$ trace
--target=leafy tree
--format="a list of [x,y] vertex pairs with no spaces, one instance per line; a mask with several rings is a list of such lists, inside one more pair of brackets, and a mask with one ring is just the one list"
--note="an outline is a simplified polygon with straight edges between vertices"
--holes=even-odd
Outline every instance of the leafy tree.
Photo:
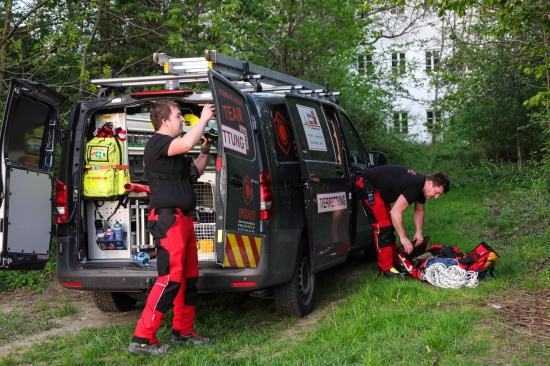
[[[498,128],[493,128],[492,140],[504,145],[499,147],[505,149],[510,148],[512,140],[515,147],[515,153],[500,151],[499,156],[519,163],[529,155],[540,169],[534,174],[548,191],[550,187],[550,162],[547,157],[550,146],[550,45],[547,38],[550,33],[550,3],[542,0],[527,1],[507,0],[444,0],[438,3],[442,16],[448,12],[456,12],[462,16],[472,16],[478,21],[472,29],[478,31],[474,44],[458,36],[457,40],[465,45],[460,49],[465,57],[471,57],[471,61],[463,70],[467,72],[462,91],[471,88],[470,95],[478,101],[476,108],[483,110],[485,123],[490,126],[492,122],[498,122]],[[492,108],[483,109],[489,104],[487,98],[491,100]],[[494,156],[496,146],[490,148]]]

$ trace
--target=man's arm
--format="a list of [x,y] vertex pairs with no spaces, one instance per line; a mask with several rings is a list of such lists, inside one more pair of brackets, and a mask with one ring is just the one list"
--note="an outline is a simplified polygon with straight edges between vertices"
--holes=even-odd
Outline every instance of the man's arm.
[[413,240],[416,240],[417,245],[418,244],[422,243],[424,238],[423,235],[424,210],[425,205],[417,202],[415,202],[414,209],[413,220],[416,230]]
[[406,234],[403,223],[403,212],[409,207],[409,203],[403,195],[400,195],[390,211],[392,223],[400,239],[401,243],[404,247],[407,253],[411,253],[413,248],[411,243]]
[[182,154],[187,152],[193,148],[197,144],[201,138],[203,133],[208,122],[214,115],[214,105],[210,104],[206,104],[203,108],[200,119],[191,129],[180,138],[175,138],[171,143],[168,150],[168,156],[172,156]]
[[[200,175],[202,175],[205,169],[208,162],[208,154],[203,154],[202,151],[194,161],[194,165],[198,170]],[[202,150],[206,151],[210,151],[211,143],[210,139],[204,138],[204,140],[201,145],[201,152]]]

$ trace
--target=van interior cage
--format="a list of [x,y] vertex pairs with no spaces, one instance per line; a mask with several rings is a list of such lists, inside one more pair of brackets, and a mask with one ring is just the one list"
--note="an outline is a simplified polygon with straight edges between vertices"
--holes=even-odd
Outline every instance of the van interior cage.
[[92,84],[100,87],[98,97],[109,95],[111,91],[118,88],[151,86],[164,84],[167,90],[179,90],[181,84],[208,83],[207,73],[209,69],[218,72],[235,85],[244,93],[251,92],[270,92],[281,93],[288,92],[307,95],[315,98],[324,99],[338,104],[337,96],[342,93],[330,91],[328,82],[324,87],[310,82],[222,54],[214,50],[206,50],[204,57],[179,58],[168,56],[163,53],[153,53],[153,61],[164,68],[164,75],[135,77],[96,79],[91,80]]

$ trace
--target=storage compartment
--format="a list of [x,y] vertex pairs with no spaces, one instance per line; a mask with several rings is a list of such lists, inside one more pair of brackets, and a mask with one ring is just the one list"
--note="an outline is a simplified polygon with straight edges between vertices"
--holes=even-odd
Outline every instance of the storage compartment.
[[[111,260],[132,259],[137,252],[146,252],[151,256],[155,251],[153,239],[147,229],[147,218],[149,211],[149,195],[144,192],[130,192],[120,200],[83,200],[88,236],[88,260]],[[107,122],[112,123],[114,128],[120,127],[126,131],[126,141],[121,141],[124,147],[124,161],[129,167],[130,180],[136,183],[147,184],[143,167],[143,155],[145,144],[154,133],[148,113],[139,113],[133,114],[118,113],[99,115],[95,117],[95,125],[91,126],[91,130],[99,128]],[[212,148],[212,152],[207,169],[194,186],[197,197],[197,205],[193,214],[193,219],[197,241],[197,248],[200,261],[215,261],[215,209],[214,205],[216,149]],[[95,225],[99,222],[103,224],[103,231],[112,230],[117,222],[121,227],[123,236],[119,239],[110,239],[106,236],[98,237],[98,229]],[[198,146],[189,153],[194,158],[198,155],[200,147]]]

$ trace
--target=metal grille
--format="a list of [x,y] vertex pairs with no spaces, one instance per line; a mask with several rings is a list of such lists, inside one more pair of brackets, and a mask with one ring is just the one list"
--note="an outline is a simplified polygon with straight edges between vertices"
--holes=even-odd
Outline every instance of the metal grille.
[[215,242],[215,213],[214,206],[213,185],[209,182],[197,182],[194,186],[197,199],[197,205],[194,211],[194,227],[197,240],[198,257],[199,261],[213,261],[216,259],[214,246]]
[[211,184],[207,182],[197,182],[194,186],[195,191],[197,199],[197,205],[194,211],[193,220],[198,223],[214,223],[215,221],[214,199],[213,194],[213,188]]
[[215,260],[214,243],[215,227],[215,223],[202,223],[200,224],[195,224],[194,227],[197,239],[198,259],[200,261],[211,261]]

